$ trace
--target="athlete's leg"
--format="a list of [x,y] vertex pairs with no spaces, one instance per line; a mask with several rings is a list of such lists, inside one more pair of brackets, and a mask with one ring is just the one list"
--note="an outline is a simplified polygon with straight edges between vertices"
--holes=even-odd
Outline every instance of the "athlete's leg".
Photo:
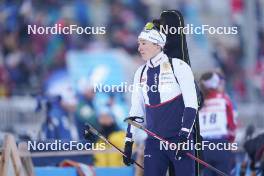
[[[168,149],[167,154],[170,159],[170,161],[172,161],[174,166],[175,176],[183,176],[181,175],[188,176],[195,176],[195,161],[188,157],[189,156],[184,156],[181,160],[177,160],[175,159],[175,155],[176,151],[174,150],[169,150]],[[194,155],[194,151],[192,150],[190,150],[186,151]],[[175,143],[178,141],[174,140],[173,142]]]
[[144,176],[166,176],[166,172],[168,168],[169,160],[169,159],[164,151],[160,150],[160,143],[158,140],[154,139],[147,139],[144,153]]
[[174,164],[175,176],[179,176],[183,175],[188,176],[195,176],[195,162],[191,159],[189,157],[186,157],[182,158],[182,159],[178,161],[174,159]]

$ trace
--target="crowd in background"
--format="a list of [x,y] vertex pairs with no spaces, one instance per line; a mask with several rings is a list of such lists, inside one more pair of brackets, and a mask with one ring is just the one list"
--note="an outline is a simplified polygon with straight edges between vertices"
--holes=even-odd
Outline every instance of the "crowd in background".
[[[33,91],[41,91],[43,83],[52,71],[66,66],[65,61],[65,55],[67,51],[77,49],[87,49],[100,42],[97,46],[103,44],[110,48],[113,47],[122,47],[131,54],[135,54],[137,46],[137,34],[141,29],[148,17],[147,7],[139,1],[133,1],[125,3],[120,1],[110,1],[106,2],[102,1],[51,1],[15,1],[5,1],[0,4],[1,13],[0,14],[0,33],[1,41],[0,45],[1,85],[1,96],[10,96],[18,94],[27,94]],[[106,35],[95,38],[98,36],[88,35],[27,35],[27,25],[35,25],[42,26],[52,26],[55,24],[61,24],[65,26],[72,24],[76,24],[79,26],[105,26],[107,30]]]
[[[75,1],[44,1],[19,0],[3,1],[0,5],[0,67],[0,96],[22,95],[41,91],[44,82],[54,70],[65,67],[65,55],[68,50],[92,50],[99,47],[114,48],[121,48],[125,50],[134,57],[137,53],[137,35],[147,21],[154,17],[150,15],[154,8],[146,2],[138,0],[134,1],[111,0],[106,2],[98,0],[88,1],[81,0]],[[248,81],[252,81],[254,86],[257,90],[259,97],[263,97],[264,88],[263,77],[263,27],[261,27],[263,15],[261,9],[257,9],[257,18],[259,26],[256,34],[258,38],[256,51],[257,56],[254,68],[247,69],[245,59],[244,42],[243,37],[239,32],[236,44],[227,44],[223,42],[209,42],[213,49],[206,52],[208,52],[216,67],[220,67],[226,76],[228,88],[233,95],[240,101],[246,101],[248,94],[247,85]],[[61,24],[65,26],[72,24],[76,24],[79,26],[105,26],[107,31],[105,35],[50,35],[27,35],[27,24],[28,25],[51,26],[55,24]],[[230,12],[229,19],[230,23],[239,27],[244,23],[241,16],[244,11],[244,3],[240,0],[228,0]],[[179,3],[171,3],[170,8],[178,9],[183,12],[183,15],[187,15],[188,2],[180,1],[176,1]],[[207,7],[206,16],[215,13],[207,9],[211,7],[204,2],[202,9]],[[253,80],[239,79],[251,74],[254,78]],[[159,5],[160,8],[166,8],[164,4],[153,1],[154,4]]]

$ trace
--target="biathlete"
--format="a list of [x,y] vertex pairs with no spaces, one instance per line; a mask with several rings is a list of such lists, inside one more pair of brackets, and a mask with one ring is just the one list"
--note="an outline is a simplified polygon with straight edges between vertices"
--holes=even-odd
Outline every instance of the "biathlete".
[[[170,58],[163,52],[163,48],[166,42],[166,35],[161,32],[153,23],[148,23],[138,37],[138,50],[142,58],[146,63],[138,68],[134,77],[134,88],[132,94],[131,102],[130,117],[145,117],[147,130],[148,129],[169,141],[177,144],[186,142],[192,139],[193,128],[198,107],[197,97],[193,74],[189,65],[180,59],[174,58]],[[175,175],[182,175],[191,176],[195,175],[195,162],[184,154],[185,152],[194,153],[193,149],[185,150],[168,150],[161,146],[160,142],[149,135],[146,140],[144,155],[144,176],[165,176],[170,162],[173,163]],[[134,142],[134,127],[128,124],[124,150],[127,156],[123,158],[125,164],[130,166],[131,162],[132,146]]]
[[[220,73],[216,72],[207,72],[202,75],[200,81],[200,86],[204,96],[204,104],[199,112],[200,130],[202,136],[204,140],[214,144],[220,147],[215,149],[208,147],[207,146],[203,152],[205,161],[222,171],[226,173],[230,174],[234,160],[234,155],[232,152],[233,148],[231,144],[234,140],[235,136],[235,132],[236,126],[234,118],[234,109],[231,101],[229,97],[224,90],[224,78]],[[216,176],[216,174],[208,169],[204,169],[204,175],[209,176]]]

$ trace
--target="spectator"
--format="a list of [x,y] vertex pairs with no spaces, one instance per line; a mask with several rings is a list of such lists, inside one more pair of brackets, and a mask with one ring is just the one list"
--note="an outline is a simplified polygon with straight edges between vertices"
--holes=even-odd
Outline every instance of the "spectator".
[[[124,146],[122,140],[124,140],[125,136],[125,132],[124,131],[120,131],[115,121],[114,117],[108,108],[101,108],[103,109],[99,112],[99,116],[98,118],[100,126],[100,133],[104,136],[112,143],[119,148],[123,148]],[[95,166],[100,167],[118,167],[123,166],[123,164],[122,155],[118,153],[97,153],[99,154],[95,154]],[[110,145],[106,144],[107,148],[110,149],[111,147]],[[98,143],[102,143],[104,141],[100,140],[99,139]]]
[[93,88],[88,81],[89,80],[83,79],[82,79],[78,82],[81,83],[77,86],[79,86],[78,101],[77,107],[75,115],[76,115],[76,123],[78,131],[79,137],[80,139],[84,139],[85,122],[86,123],[88,123],[97,128],[99,127],[94,104],[94,100],[95,94]]
[[72,90],[68,87],[64,87],[61,85],[57,87],[53,86],[48,92],[48,95],[56,98],[51,98],[52,101],[49,102],[47,109],[47,115],[46,120],[42,127],[43,131],[43,135],[44,139],[54,139],[69,140],[78,139],[77,132],[74,121],[73,122],[72,115],[76,108],[76,105],[77,101],[75,96]]

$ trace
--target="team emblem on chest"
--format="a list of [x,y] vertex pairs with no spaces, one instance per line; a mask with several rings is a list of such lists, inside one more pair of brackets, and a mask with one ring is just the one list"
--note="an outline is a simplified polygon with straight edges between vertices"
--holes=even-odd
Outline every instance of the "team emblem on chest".
[[160,84],[162,85],[166,84],[170,84],[173,83],[173,79],[174,79],[172,70],[170,65],[169,62],[165,62],[160,66],[162,66],[161,69],[161,76],[160,80],[161,80]]
[[168,62],[164,62],[162,65],[162,69],[167,72],[168,71],[170,71],[170,64]]

